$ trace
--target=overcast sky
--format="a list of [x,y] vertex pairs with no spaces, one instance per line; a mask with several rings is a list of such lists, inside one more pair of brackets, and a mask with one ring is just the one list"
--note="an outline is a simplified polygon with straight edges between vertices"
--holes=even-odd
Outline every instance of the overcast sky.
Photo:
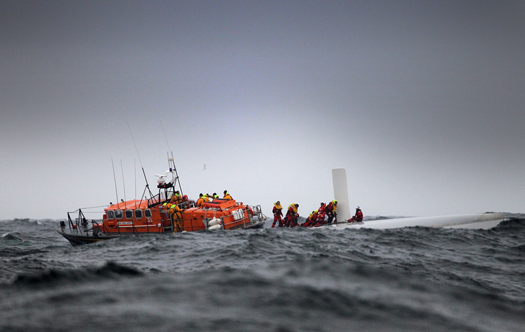
[[[144,184],[141,162],[151,184],[155,183],[154,174],[166,171],[168,146],[162,128],[173,151],[184,193],[195,199],[200,192],[220,193],[227,188],[234,198],[249,204],[261,204],[265,213],[270,216],[273,202],[280,200],[285,207],[296,201],[303,216],[333,198],[331,169],[346,168],[351,208],[360,205],[366,215],[402,215],[425,216],[493,211],[525,212],[525,6],[522,1],[368,1],[40,1],[4,0],[0,2],[0,196],[2,200],[0,218],[64,218],[67,212],[81,207],[100,206],[116,200],[115,179],[119,198],[141,196]],[[137,155],[129,127],[137,144]]]

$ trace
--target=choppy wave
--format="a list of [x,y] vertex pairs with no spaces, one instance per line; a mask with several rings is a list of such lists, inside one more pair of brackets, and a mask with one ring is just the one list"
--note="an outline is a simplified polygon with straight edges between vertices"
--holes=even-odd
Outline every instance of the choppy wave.
[[17,286],[25,285],[29,285],[33,287],[48,287],[51,285],[62,285],[66,283],[97,282],[101,279],[117,279],[124,276],[139,276],[143,273],[133,268],[113,263],[115,262],[108,262],[101,267],[95,268],[89,268],[70,270],[49,269],[42,273],[35,275],[28,275],[24,274],[18,275],[13,284]]
[[10,221],[0,224],[0,234],[11,234],[0,239],[0,330],[19,331],[66,330],[107,331],[116,329],[130,331],[346,331],[350,330],[369,331],[523,331],[525,303],[525,257],[525,217],[511,216],[493,229],[478,230],[413,227],[389,230],[355,229],[271,229],[210,233],[191,233],[120,238],[87,246],[73,247],[56,233],[57,222]]

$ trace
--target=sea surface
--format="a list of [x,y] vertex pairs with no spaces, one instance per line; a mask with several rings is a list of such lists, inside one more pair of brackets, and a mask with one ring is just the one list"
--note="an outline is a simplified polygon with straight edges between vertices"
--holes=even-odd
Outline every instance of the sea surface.
[[56,232],[59,221],[19,219],[0,221],[0,331],[330,331],[525,331],[525,215],[511,214],[496,227],[488,230],[454,229],[415,227],[386,230],[358,229],[336,230],[330,227],[314,229],[269,228],[249,230],[133,236],[73,247]]

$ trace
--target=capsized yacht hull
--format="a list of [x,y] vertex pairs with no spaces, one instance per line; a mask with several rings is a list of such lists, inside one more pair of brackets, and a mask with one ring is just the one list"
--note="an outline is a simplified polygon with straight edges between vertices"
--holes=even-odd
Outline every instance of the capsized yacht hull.
[[414,217],[374,220],[367,221],[360,223],[347,223],[343,222],[330,225],[337,229],[354,228],[388,229],[394,228],[411,227],[419,226],[424,227],[468,228],[475,229],[488,229],[496,226],[505,219],[504,215],[500,213],[487,213],[483,214],[476,214],[454,215],[444,216],[422,217]]

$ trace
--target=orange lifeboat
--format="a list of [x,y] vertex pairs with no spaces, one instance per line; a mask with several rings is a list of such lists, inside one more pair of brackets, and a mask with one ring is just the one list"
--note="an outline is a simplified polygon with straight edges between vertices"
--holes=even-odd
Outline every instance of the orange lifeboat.
[[[210,202],[203,203],[201,207],[195,207],[194,201],[188,200],[182,193],[174,167],[169,169],[173,176],[172,181],[165,183],[163,174],[157,186],[159,191],[157,195],[150,194],[150,198],[128,200],[106,206],[101,220],[91,220],[91,224],[86,218],[82,209],[68,213],[67,223],[62,221],[58,232],[63,236],[73,245],[85,244],[113,238],[122,235],[164,233],[243,229],[263,227],[265,218],[260,206],[249,206],[231,199],[221,199],[217,198]],[[177,182],[180,190],[175,190]],[[74,213],[78,213],[78,217],[74,217]],[[177,213],[172,212],[176,209]]]

